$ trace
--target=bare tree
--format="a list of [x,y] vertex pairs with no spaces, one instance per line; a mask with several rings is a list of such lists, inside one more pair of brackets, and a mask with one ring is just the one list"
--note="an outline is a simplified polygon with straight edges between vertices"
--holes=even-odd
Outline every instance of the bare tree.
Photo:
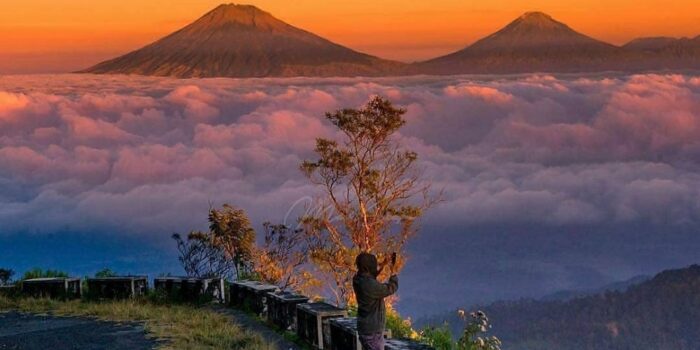
[[319,199],[319,207],[301,218],[309,245],[311,259],[315,262],[321,272],[335,284],[331,289],[339,306],[352,300],[351,278],[354,272],[354,257],[362,251],[375,253],[381,261],[386,261],[391,252],[399,253],[398,268],[402,267],[404,259],[401,253],[406,242],[416,232],[415,223],[425,210],[437,201],[429,196],[429,186],[420,182],[419,172],[415,170],[416,153],[402,148],[394,136],[405,123],[403,117],[405,110],[393,107],[391,102],[381,97],[374,97],[361,109],[344,109],[326,114],[326,118],[341,131],[345,138],[343,142],[321,138],[316,140],[317,161],[304,161],[300,168],[308,178],[323,189],[324,196]]
[[212,239],[210,234],[205,232],[193,231],[184,238],[179,234],[173,234],[172,237],[176,242],[179,255],[179,260],[188,276],[199,277],[229,277],[233,269],[232,262],[226,259],[222,249],[212,244]]
[[255,260],[255,272],[259,275],[261,279],[269,283],[277,285],[283,289],[293,289],[298,290],[303,289],[304,278],[304,273],[301,269],[307,261],[308,249],[305,242],[303,229],[293,229],[283,224],[275,225],[267,222],[263,224],[265,230],[264,245],[260,248],[256,249]]

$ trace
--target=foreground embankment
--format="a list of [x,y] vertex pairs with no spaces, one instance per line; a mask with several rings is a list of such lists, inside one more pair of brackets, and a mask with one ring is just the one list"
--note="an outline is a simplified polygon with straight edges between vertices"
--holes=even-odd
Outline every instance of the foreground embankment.
[[[100,336],[94,331],[100,327],[104,327],[106,338],[102,338],[102,342],[110,339],[109,334],[115,331],[113,324],[99,323],[104,321],[126,323],[135,327],[142,327],[143,333],[134,332],[134,328],[130,328],[124,335],[136,344],[136,349],[142,348],[146,345],[156,346],[162,349],[215,349],[230,348],[254,350],[275,348],[266,342],[258,335],[243,329],[230,321],[227,317],[209,309],[186,305],[158,305],[146,300],[107,301],[101,302],[79,301],[59,301],[44,299],[13,299],[0,296],[0,312],[8,315],[11,310],[16,315],[26,314],[55,316],[43,318],[49,321],[60,320],[57,316],[63,317],[70,316],[72,320],[62,318],[66,326],[76,327],[73,333],[77,338],[71,338],[72,342],[81,341],[80,336]],[[54,335],[46,334],[46,348],[56,348],[65,337],[64,333]],[[4,325],[0,322],[0,329],[5,329]]]

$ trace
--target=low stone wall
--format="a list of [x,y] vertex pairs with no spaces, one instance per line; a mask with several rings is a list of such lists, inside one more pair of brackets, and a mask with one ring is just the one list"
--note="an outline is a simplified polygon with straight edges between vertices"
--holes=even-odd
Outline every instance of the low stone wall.
[[[253,312],[262,317],[271,324],[280,329],[288,331],[295,331],[298,337],[314,349],[341,350],[362,350],[357,331],[357,319],[349,316],[347,310],[322,302],[309,302],[310,298],[293,292],[278,290],[275,286],[253,281],[235,281],[230,284],[231,306]],[[386,339],[386,350],[432,350],[429,346],[407,339]],[[386,332],[388,338],[392,332]]]
[[[226,294],[225,281],[219,278],[161,277],[154,279],[153,285],[156,292],[165,295],[169,300],[188,302],[200,302],[205,299],[224,304],[228,300],[230,306],[252,312],[283,331],[295,331],[298,337],[314,349],[335,350],[362,350],[357,333],[357,318],[348,318],[348,311],[323,302],[309,302],[310,298],[303,295],[281,290],[276,286],[255,281],[235,281],[229,285],[230,295],[227,300]],[[21,294],[26,296],[52,298],[81,298],[81,280],[76,278],[41,278],[21,282],[20,287],[0,287],[0,294]],[[128,277],[87,278],[88,295],[102,299],[118,299],[145,296],[148,289],[147,277]],[[396,339],[387,339],[386,350],[428,350],[432,348],[410,340]]]
[[134,298],[147,295],[148,289],[148,279],[144,276],[125,276],[122,277],[87,278],[87,283],[88,289],[86,295],[91,298],[98,299],[123,299]]
[[330,349],[332,341],[331,337],[330,322],[332,319],[347,316],[347,310],[339,308],[329,304],[321,302],[314,303],[297,304],[297,335],[303,340],[316,349]]
[[309,298],[305,296],[290,292],[283,292],[272,292],[268,293],[267,302],[267,320],[280,329],[290,331],[296,331],[297,315],[297,305],[301,304],[308,303]]
[[220,278],[173,277],[160,277],[154,279],[154,288],[157,293],[161,293],[169,300],[185,302],[201,302],[210,300],[220,303],[226,303],[225,281]]
[[82,289],[81,280],[78,278],[38,278],[21,281],[20,285],[21,293],[24,295],[39,298],[66,299],[71,299],[80,298],[82,294]]

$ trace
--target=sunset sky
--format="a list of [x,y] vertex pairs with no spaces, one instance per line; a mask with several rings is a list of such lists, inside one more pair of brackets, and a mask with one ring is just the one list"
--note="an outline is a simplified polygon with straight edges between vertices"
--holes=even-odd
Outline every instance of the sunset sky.
[[[443,1],[384,0],[380,1],[262,0],[249,2],[291,24],[305,29],[352,48],[386,58],[408,61],[426,59],[454,51],[500,28],[524,12],[536,10],[545,12],[585,34],[617,44],[642,36],[695,36],[700,34],[700,2],[693,0],[664,1],[658,0],[641,0],[575,1],[559,0],[515,1],[511,0],[475,1],[452,0]],[[104,0],[100,1],[74,0],[24,0],[5,5],[0,13],[0,73],[33,73],[69,71],[81,68],[140,47],[189,23],[219,4],[221,0]]]
[[[322,192],[298,170],[304,160],[313,159],[316,137],[343,140],[343,134],[323,116],[328,112],[361,106],[373,96],[384,96],[406,111],[406,123],[394,139],[417,154],[420,179],[445,197],[420,220],[418,236],[405,248],[409,260],[402,274],[399,310],[408,317],[493,301],[540,297],[563,290],[584,291],[698,262],[700,217],[700,75],[697,71],[603,72],[573,74],[463,75],[424,75],[389,77],[314,77],[243,79],[182,79],[133,75],[43,74],[75,71],[139,48],[196,20],[219,4],[220,0],[6,0],[0,14],[0,266],[20,273],[34,267],[58,269],[83,277],[106,267],[123,274],[183,274],[171,234],[207,229],[207,209],[229,203],[246,210],[261,239],[264,222],[293,224]],[[349,0],[263,0],[250,2],[289,23],[357,50],[391,59],[414,61],[451,53],[499,29],[527,11],[544,11],[580,32],[618,45],[643,36],[700,36],[700,0],[477,1]]]

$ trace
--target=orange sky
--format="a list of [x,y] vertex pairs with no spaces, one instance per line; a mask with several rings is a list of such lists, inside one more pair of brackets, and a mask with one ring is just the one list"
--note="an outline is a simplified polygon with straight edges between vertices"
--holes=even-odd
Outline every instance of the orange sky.
[[[410,0],[358,0],[348,1],[318,0],[252,0],[246,3],[253,4],[290,23],[357,50],[392,59],[411,61],[433,57],[454,51],[500,28],[525,11],[536,10],[546,12],[585,34],[617,44],[621,44],[635,37],[656,35],[683,36],[700,36],[700,0],[595,0],[581,1],[555,0],[535,0],[529,1],[499,0],[479,1],[457,0],[418,1]],[[189,23],[219,4],[221,0],[21,0],[4,4],[0,16],[0,73],[60,72],[83,68],[98,61],[138,48]]]

